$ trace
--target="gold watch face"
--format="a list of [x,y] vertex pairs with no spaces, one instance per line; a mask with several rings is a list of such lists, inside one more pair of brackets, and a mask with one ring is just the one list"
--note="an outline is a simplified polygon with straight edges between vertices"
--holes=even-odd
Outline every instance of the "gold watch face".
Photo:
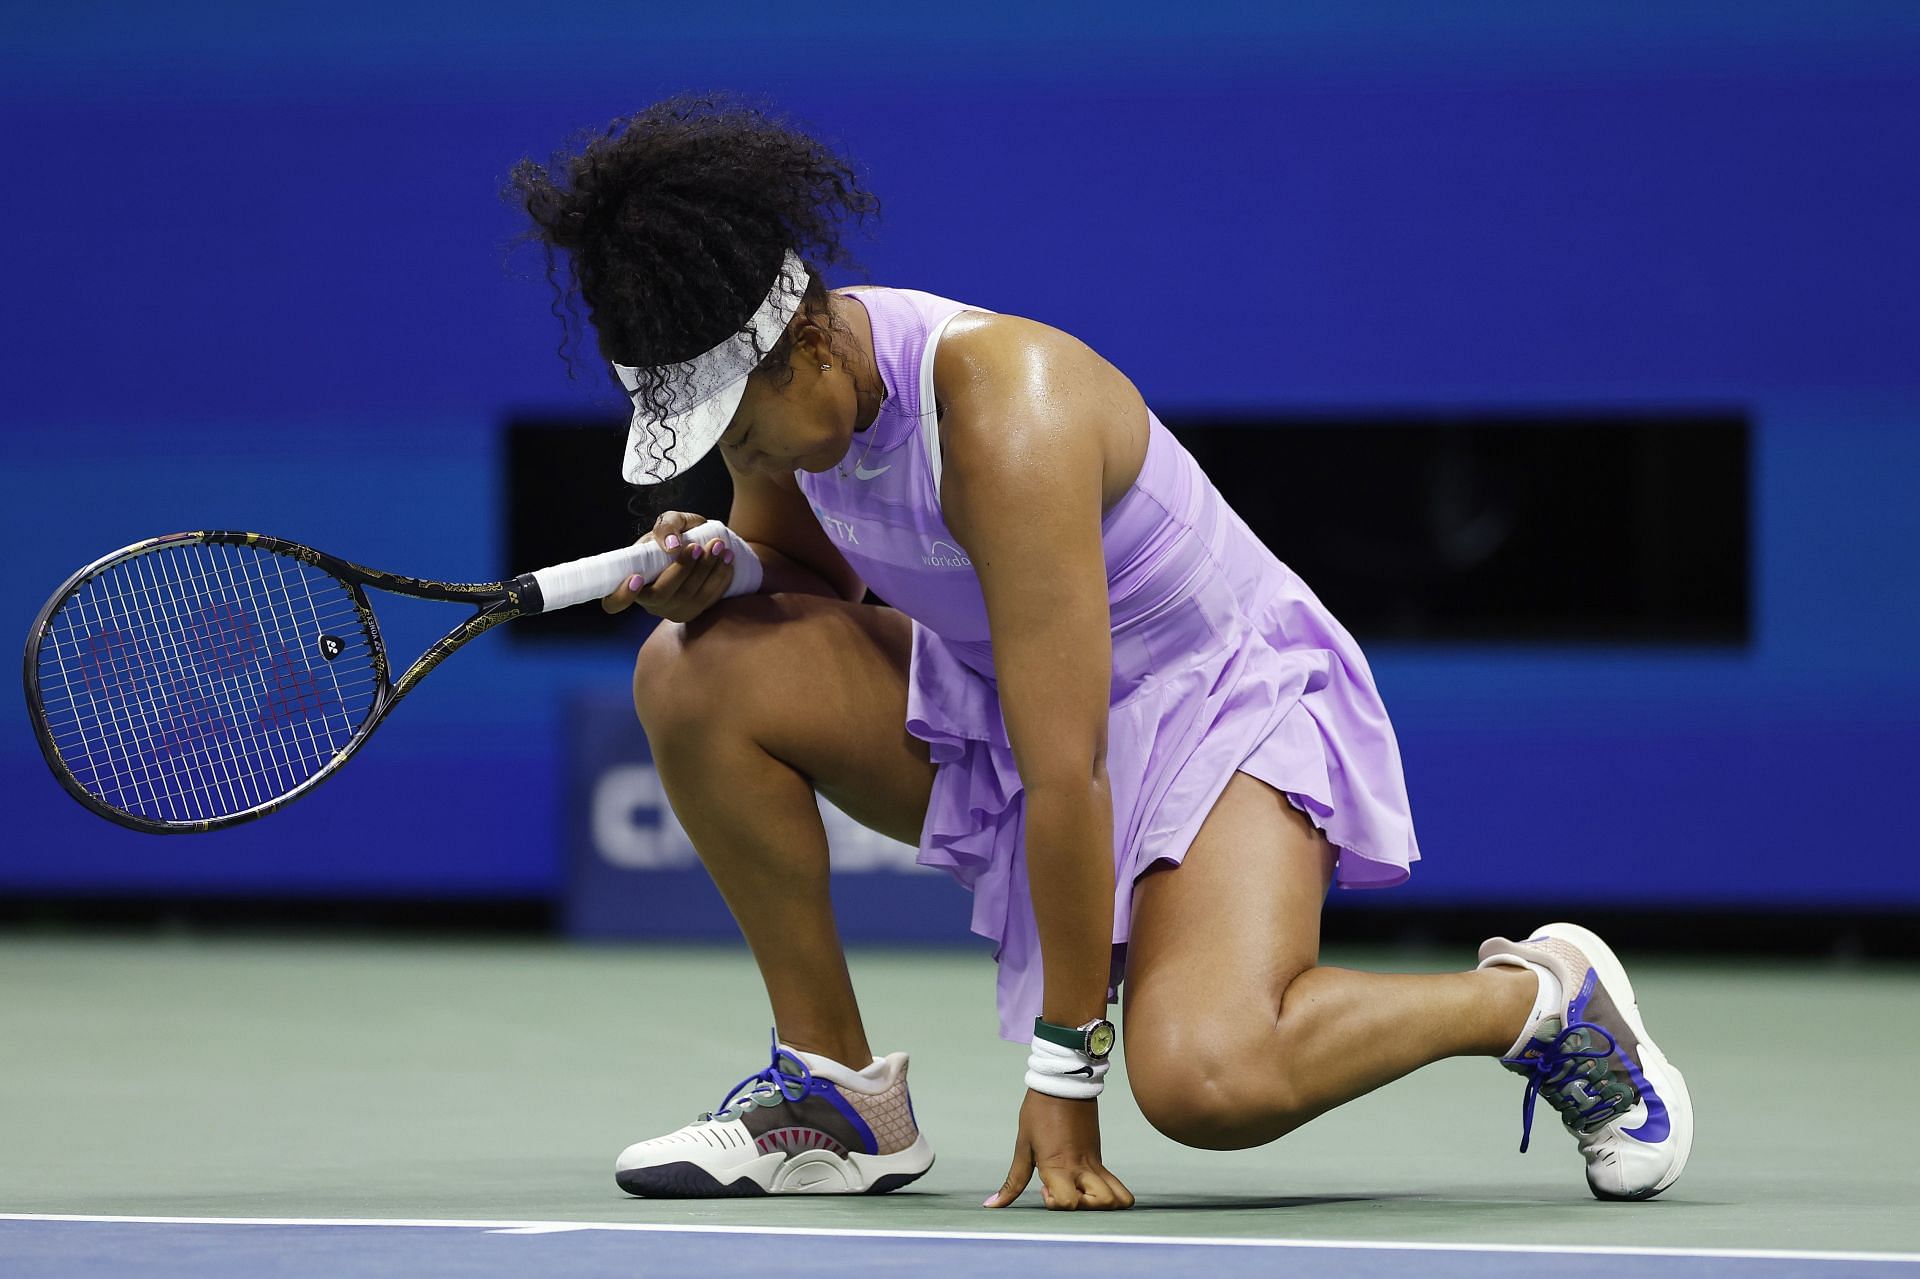
[[1115,1042],[1115,1029],[1110,1022],[1102,1021],[1088,1032],[1088,1049],[1091,1055],[1097,1058],[1107,1057],[1111,1052]]

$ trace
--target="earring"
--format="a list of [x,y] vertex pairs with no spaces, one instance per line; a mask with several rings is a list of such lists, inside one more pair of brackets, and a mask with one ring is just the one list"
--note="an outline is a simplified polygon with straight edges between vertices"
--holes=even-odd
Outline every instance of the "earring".
[[819,367],[823,371],[827,371],[832,367],[828,364],[823,364]]

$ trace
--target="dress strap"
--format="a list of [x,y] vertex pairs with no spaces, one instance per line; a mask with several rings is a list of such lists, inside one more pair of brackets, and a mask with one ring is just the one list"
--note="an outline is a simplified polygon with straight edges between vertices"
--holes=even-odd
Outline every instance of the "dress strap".
[[944,330],[951,321],[965,310],[977,310],[992,314],[983,308],[968,307],[950,313],[937,322],[930,332],[922,354],[920,373],[920,431],[927,452],[936,512],[939,507],[942,460],[938,436],[938,413],[934,385],[934,365],[936,349]]

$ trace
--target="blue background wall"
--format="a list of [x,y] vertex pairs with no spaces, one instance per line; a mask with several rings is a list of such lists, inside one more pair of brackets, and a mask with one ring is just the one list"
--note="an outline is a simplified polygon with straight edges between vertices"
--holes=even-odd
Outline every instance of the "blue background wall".
[[[893,8],[848,18],[775,6],[723,5],[713,17],[601,5],[536,17],[505,5],[335,5],[301,16],[248,6],[10,6],[0,18],[0,132],[6,159],[0,334],[0,632],[20,637],[46,593],[86,558],[153,533],[191,527],[254,526],[397,571],[466,579],[504,574],[497,433],[510,412],[622,412],[584,345],[570,380],[534,252],[505,253],[522,219],[496,195],[511,163],[672,92],[714,86],[762,93],[863,164],[885,216],[863,253],[873,282],[928,289],[1071,330],[1127,371],[1162,417],[1224,409],[1743,406],[1753,419],[1754,643],[1742,652],[1367,645],[1402,740],[1425,861],[1395,903],[1573,897],[1623,902],[1920,905],[1920,872],[1907,796],[1920,748],[1920,502],[1920,177],[1920,9],[1890,4],[1623,6],[1566,17],[1519,4],[1212,6],[1164,28],[1165,6],[1112,2],[1094,8],[985,4],[941,25]],[[435,675],[356,765],[284,815],[219,837],[160,841],[111,829],[67,800],[45,773],[18,705],[0,739],[0,892],[195,891],[554,896],[564,887],[562,703],[581,690],[623,691],[629,663],[616,652],[559,654],[489,638]],[[472,839],[443,837],[450,808],[474,820]]]

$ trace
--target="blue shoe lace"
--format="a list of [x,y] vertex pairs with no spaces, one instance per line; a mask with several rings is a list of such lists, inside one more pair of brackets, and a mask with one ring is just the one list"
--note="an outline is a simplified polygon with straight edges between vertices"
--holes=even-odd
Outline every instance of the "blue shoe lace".
[[[771,1033],[771,1061],[768,1067],[746,1077],[729,1090],[716,1110],[698,1116],[700,1122],[729,1120],[756,1108],[803,1100],[813,1088],[813,1077],[805,1062],[778,1042],[777,1026]],[[792,1071],[783,1068],[783,1061],[792,1063]]]
[[[1591,1022],[1575,1021],[1549,1040],[1542,1036],[1529,1041],[1530,1054],[1502,1059],[1503,1065],[1529,1076],[1523,1103],[1523,1136],[1519,1152],[1528,1151],[1536,1097],[1544,1095],[1570,1131],[1588,1131],[1630,1109],[1639,1100],[1635,1088],[1618,1078],[1605,1064],[1618,1050],[1617,1040],[1604,1028]],[[1605,1049],[1592,1047],[1593,1035],[1606,1043]],[[1584,1096],[1576,1096],[1570,1085],[1579,1083]]]

